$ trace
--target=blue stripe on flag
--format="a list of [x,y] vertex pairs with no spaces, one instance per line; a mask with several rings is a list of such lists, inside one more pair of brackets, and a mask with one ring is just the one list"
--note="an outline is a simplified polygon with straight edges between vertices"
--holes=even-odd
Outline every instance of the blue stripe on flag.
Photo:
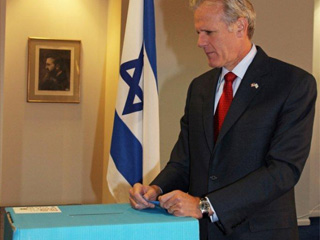
[[155,79],[158,87],[157,77],[157,73],[156,54],[155,31],[155,19],[154,8],[154,4],[153,0],[144,0],[144,43],[147,54],[149,60],[154,73]]
[[111,145],[110,153],[113,159],[118,170],[123,176],[132,186],[138,182],[142,183],[142,148],[141,144],[126,125],[120,118],[116,110],[115,115],[113,133]]

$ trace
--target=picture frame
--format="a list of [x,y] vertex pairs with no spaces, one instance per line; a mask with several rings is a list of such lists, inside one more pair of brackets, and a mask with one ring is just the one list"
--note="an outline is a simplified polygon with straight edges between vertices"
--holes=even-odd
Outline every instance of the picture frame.
[[81,40],[69,40],[53,39],[29,37],[28,40],[28,68],[27,101],[35,103],[80,103],[80,64],[81,44]]

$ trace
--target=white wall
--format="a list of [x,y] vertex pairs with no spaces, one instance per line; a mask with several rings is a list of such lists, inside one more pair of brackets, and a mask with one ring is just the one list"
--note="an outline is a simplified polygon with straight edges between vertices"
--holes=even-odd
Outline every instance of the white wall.
[[209,70],[206,58],[202,51],[196,46],[197,36],[193,23],[193,11],[189,8],[188,1],[184,0],[164,0],[160,1],[155,1],[157,37],[158,71],[160,115],[161,157],[162,168],[168,160],[173,146],[177,139],[180,128],[179,121],[183,114],[187,90],[188,87],[193,78],[208,70]]
[[[2,87],[3,97],[1,102],[3,123],[2,142],[2,150],[1,205],[13,205],[75,203],[95,203],[101,201],[103,145],[104,89],[104,69],[106,38],[106,15],[108,2],[104,0],[65,0],[48,1],[26,0],[11,0],[7,2],[6,15],[4,78]],[[27,75],[27,41],[29,36],[62,39],[78,39],[82,41],[81,72],[81,104],[70,104],[26,103]]]

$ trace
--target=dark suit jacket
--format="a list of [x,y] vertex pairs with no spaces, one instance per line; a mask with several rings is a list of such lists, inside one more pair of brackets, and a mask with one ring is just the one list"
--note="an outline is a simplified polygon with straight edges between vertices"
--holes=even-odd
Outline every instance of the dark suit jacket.
[[[195,196],[208,196],[219,218],[219,222],[213,223],[204,219],[200,221],[201,239],[218,239],[291,240],[298,239],[297,223],[294,198],[294,186],[298,181],[309,153],[313,124],[316,96],[316,83],[314,78],[306,72],[296,67],[269,57],[258,46],[258,52],[248,69],[234,98],[226,117],[216,143],[214,143],[214,125],[213,113],[216,88],[221,69],[214,69],[194,79],[189,88],[184,115],[181,120],[181,131],[177,142],[172,152],[170,160],[165,168],[152,183],[161,187],[164,193],[179,189]],[[254,87],[252,83],[258,84],[258,88]]]

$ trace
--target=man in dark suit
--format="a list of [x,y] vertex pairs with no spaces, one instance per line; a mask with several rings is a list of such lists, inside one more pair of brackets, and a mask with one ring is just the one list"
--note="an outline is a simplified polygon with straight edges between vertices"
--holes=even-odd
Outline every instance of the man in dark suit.
[[294,196],[294,186],[298,181],[309,153],[312,133],[316,96],[316,81],[310,74],[296,67],[270,57],[259,47],[252,44],[251,39],[254,31],[255,15],[252,5],[248,0],[203,0],[195,9],[195,27],[199,35],[198,46],[202,48],[207,56],[209,65],[214,69],[194,79],[189,88],[184,115],[181,120],[181,132],[167,165],[148,187],[137,183],[130,191],[130,202],[133,208],[141,209],[155,206],[149,200],[159,199],[161,206],[175,216],[190,216],[200,219],[200,231],[201,239],[221,240],[225,239],[266,240],[298,240],[298,232]]

